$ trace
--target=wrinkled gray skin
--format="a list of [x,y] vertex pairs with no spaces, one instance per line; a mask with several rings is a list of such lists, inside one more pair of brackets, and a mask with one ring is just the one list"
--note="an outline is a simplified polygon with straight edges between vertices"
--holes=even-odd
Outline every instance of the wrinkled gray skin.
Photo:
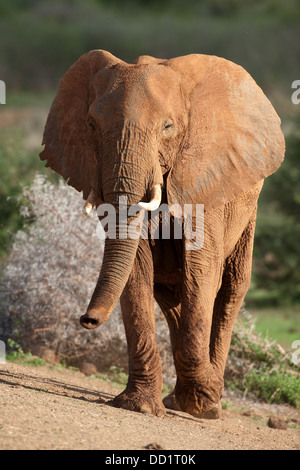
[[170,204],[204,204],[205,210],[203,248],[188,251],[185,239],[155,240],[107,239],[100,276],[86,312],[79,321],[86,330],[96,328],[106,320],[120,297],[129,353],[129,378],[127,388],[112,401],[117,407],[164,416],[165,408],[161,400],[162,376],[160,357],[155,338],[153,301],[157,300],[169,324],[177,381],[174,393],[164,401],[166,406],[178,408],[198,417],[213,418],[220,416],[220,401],[223,389],[223,376],[234,322],[249,286],[257,202],[264,178],[274,172],[279,167],[284,155],[284,145],[279,119],[271,105],[253,80],[241,67],[219,58],[200,55],[193,55],[169,60],[162,60],[144,56],[129,65],[104,51],[91,51],[80,58],[64,76],[49,114],[44,135],[45,148],[40,156],[49,165],[96,206],[104,202],[118,207],[119,196],[127,196],[129,205],[149,201],[156,185],[162,185],[162,202]]

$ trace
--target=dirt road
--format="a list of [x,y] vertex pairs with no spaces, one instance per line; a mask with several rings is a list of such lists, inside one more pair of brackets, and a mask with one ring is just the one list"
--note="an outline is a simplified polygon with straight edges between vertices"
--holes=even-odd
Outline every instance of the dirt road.
[[[151,444],[152,448],[159,446],[165,450],[276,449],[283,450],[300,448],[300,411],[290,407],[270,405],[262,405],[249,401],[239,400],[231,396],[224,396],[228,407],[224,411],[222,419],[214,421],[206,420],[198,420],[184,413],[169,411],[163,419],[115,408],[106,403],[121,390],[111,384],[94,377],[87,377],[79,372],[60,368],[40,367],[8,363],[0,366],[0,449],[71,449],[142,450]],[[269,416],[275,416],[288,420],[288,430],[272,429],[266,425]]]

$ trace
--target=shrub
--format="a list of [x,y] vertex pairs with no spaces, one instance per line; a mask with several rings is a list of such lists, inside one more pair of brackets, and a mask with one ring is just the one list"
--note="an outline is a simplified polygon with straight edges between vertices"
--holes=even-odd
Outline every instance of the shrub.
[[[101,264],[104,245],[96,236],[97,217],[94,210],[88,218],[82,214],[83,202],[81,195],[61,181],[56,186],[38,174],[32,185],[24,190],[21,197],[24,203],[20,211],[26,222],[23,229],[17,233],[0,285],[1,304],[0,337],[6,341],[10,337],[21,346],[25,353],[31,351],[38,345],[50,347],[66,364],[77,366],[86,359],[95,363],[99,370],[106,370],[112,365],[127,368],[127,347],[119,303],[109,319],[99,330],[86,332],[79,324],[79,317],[85,312],[97,280]],[[167,355],[164,348],[169,348],[167,327],[157,307],[158,336],[167,375],[169,367],[165,358],[171,355],[171,350]]]
[[300,407],[299,388],[300,390],[300,376],[299,369],[291,361],[291,353],[284,350],[281,345],[259,334],[255,329],[255,325],[253,317],[242,307],[239,318],[235,326],[226,371],[226,382],[229,387],[242,391],[245,396],[248,393],[253,396],[271,403],[288,403],[296,407]]

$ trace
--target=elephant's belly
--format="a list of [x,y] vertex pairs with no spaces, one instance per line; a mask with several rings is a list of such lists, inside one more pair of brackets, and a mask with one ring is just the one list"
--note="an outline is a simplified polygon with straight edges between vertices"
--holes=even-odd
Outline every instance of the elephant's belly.
[[159,269],[154,271],[154,283],[157,284],[163,284],[170,287],[180,285],[182,280],[182,273],[181,269],[179,269],[172,271]]
[[169,286],[173,286],[181,284],[182,280],[182,272],[180,258],[181,243],[176,242],[173,240],[155,240],[155,242],[152,246],[153,259],[154,263],[154,283],[158,283],[163,284]]

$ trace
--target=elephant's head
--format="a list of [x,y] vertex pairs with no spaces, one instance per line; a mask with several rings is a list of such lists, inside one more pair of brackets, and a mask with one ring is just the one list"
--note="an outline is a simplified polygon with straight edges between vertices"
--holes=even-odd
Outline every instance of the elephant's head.
[[[95,50],[85,54],[70,68],[62,79],[46,123],[41,160],[47,160],[47,165],[64,177],[76,190],[81,191],[88,205],[98,205],[103,201],[117,207],[119,196],[126,195],[129,206],[144,201],[146,208],[151,208],[151,198],[156,198],[156,206],[161,197],[159,188],[162,184],[167,203],[192,204],[203,203],[206,211],[228,202],[277,169],[283,159],[284,142],[280,127],[280,120],[268,100],[250,76],[239,66],[220,58],[201,55],[193,55],[166,60],[142,56],[131,64],[127,64],[105,51]],[[105,321],[114,307],[126,283],[134,261],[139,240],[106,239],[103,263],[97,285],[86,314],[81,317],[81,324],[87,328],[94,328]]]

